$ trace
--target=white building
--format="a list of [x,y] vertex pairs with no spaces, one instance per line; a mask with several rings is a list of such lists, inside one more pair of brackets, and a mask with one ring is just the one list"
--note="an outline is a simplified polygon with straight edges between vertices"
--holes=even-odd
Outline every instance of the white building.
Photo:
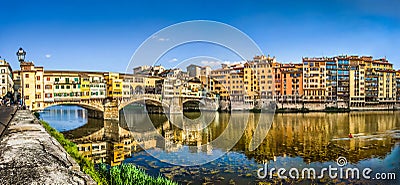
[[211,67],[209,66],[199,66],[194,64],[190,64],[192,65],[187,66],[187,72],[189,76],[189,77],[194,78],[200,78],[202,76],[207,76],[211,75]]
[[106,83],[104,78],[103,75],[97,74],[89,74],[90,78],[90,98],[93,99],[93,98],[98,99],[102,99],[106,98]]
[[0,93],[1,97],[4,97],[7,93],[8,92],[13,93],[13,86],[14,84],[12,78],[12,69],[9,63],[4,60],[1,60],[0,58]]

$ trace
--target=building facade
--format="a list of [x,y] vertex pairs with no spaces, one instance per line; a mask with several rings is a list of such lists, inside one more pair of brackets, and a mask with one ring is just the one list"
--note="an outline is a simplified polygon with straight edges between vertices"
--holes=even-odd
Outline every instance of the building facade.
[[166,69],[161,66],[135,68],[135,74],[126,74],[107,72],[66,71],[52,70],[46,70],[30,61],[25,61],[25,52],[20,48],[17,53],[21,69],[14,72],[6,61],[0,60],[1,82],[2,96],[7,92],[16,91],[17,97],[21,97],[23,103],[29,109],[35,110],[44,108],[45,103],[61,101],[66,102],[76,102],[84,100],[96,100],[101,101],[106,98],[115,99],[129,99],[132,95],[151,94],[160,94],[164,98],[172,98],[176,96],[217,96],[221,100],[227,100],[231,103],[239,102],[251,106],[255,106],[258,100],[274,99],[279,103],[286,103],[290,104],[303,103],[319,104],[327,107],[361,107],[373,105],[393,105],[400,100],[400,72],[393,69],[393,65],[386,58],[376,59],[370,56],[344,56],[310,58],[306,57],[302,58],[302,63],[296,64],[283,64],[276,61],[275,57],[265,56],[255,56],[253,60],[234,64],[222,64],[221,68],[212,70],[207,66],[203,67],[195,65],[187,66],[187,73],[178,68],[172,69]]
[[281,64],[280,67],[280,75],[277,77],[281,76],[279,82],[280,80],[280,85],[279,89],[280,89],[279,95],[283,96],[283,101],[286,102],[290,102],[295,103],[301,100],[304,92],[303,91],[303,78],[302,65],[300,64]]
[[13,78],[13,74],[11,66],[7,61],[0,59],[0,94],[1,98],[2,98],[7,95],[7,93],[12,95],[12,94],[14,91],[13,87],[14,85]]
[[326,99],[326,64],[326,58],[303,58],[303,86],[304,96],[303,101],[308,102],[313,102],[324,103]]

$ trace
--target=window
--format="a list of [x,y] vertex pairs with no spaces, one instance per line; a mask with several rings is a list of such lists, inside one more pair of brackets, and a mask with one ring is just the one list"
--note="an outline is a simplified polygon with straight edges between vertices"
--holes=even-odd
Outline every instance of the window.
[[25,78],[29,78],[29,74],[25,74]]
[[47,77],[46,80],[49,81],[50,81],[50,77]]
[[36,80],[40,81],[40,76],[38,76],[37,75]]
[[57,85],[56,84],[55,89],[59,89],[59,85]]
[[55,82],[59,82],[59,78],[55,78]]
[[5,79],[2,79],[2,83],[4,84],[5,83]]
[[5,69],[1,69],[1,73],[5,73]]
[[52,89],[52,86],[50,85],[45,85],[45,89]]
[[52,94],[50,93],[46,93],[45,96],[45,98],[52,98]]
[[29,100],[29,96],[25,96],[25,100]]
[[29,88],[29,84],[26,84],[25,87],[28,88]]
[[68,83],[69,83],[69,78],[65,78],[65,82]]
[[36,85],[37,90],[38,89],[41,89],[41,86],[40,85]]

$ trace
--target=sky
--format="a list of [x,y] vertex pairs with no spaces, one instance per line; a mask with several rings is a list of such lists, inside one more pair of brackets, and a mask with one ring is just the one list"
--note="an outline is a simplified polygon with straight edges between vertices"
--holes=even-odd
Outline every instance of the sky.
[[[194,30],[170,32],[171,38],[158,37],[157,33],[168,26],[194,20],[208,20],[225,24],[240,31],[251,39],[265,55],[275,56],[280,63],[301,62],[302,57],[334,56],[343,54],[354,55],[369,55],[377,58],[386,57],[396,68],[400,68],[400,1],[396,0],[379,1],[373,0],[360,0],[288,1],[273,0],[267,1],[207,1],[203,0],[193,1],[113,1],[91,0],[70,0],[48,1],[44,0],[28,1],[12,1],[0,0],[0,8],[2,15],[0,22],[0,56],[11,64],[14,70],[19,69],[16,52],[20,46],[27,52],[26,59],[48,69],[126,72],[131,66],[161,64],[167,67],[183,66],[182,62],[189,63],[194,58],[203,64],[216,64],[214,60],[222,62],[232,62],[252,59],[247,56],[243,57],[223,46],[217,44],[197,42],[178,45],[159,56],[156,61],[141,58],[130,63],[136,50],[141,47],[143,42],[154,39],[153,46],[170,42],[176,37],[183,37],[197,34]],[[226,32],[210,33],[214,39],[223,38],[231,41],[236,38]],[[152,53],[152,49],[143,52]]]

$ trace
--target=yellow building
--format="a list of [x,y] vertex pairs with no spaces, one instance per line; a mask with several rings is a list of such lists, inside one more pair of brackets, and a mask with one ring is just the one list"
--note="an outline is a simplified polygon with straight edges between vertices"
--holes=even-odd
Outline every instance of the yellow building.
[[396,95],[396,102],[399,103],[400,103],[400,70],[397,70],[396,73],[396,90],[397,88]]
[[275,83],[274,76],[273,65],[279,65],[276,61],[275,57],[265,56],[257,56],[253,58],[253,61],[249,61],[244,64],[244,90],[246,91],[245,102],[252,102],[257,99],[270,99],[274,98],[275,94]]
[[349,77],[350,84],[349,87],[350,105],[351,107],[360,106],[364,106],[365,104],[365,94],[366,96],[365,89],[365,73],[366,75],[365,66],[365,62],[360,57],[356,56],[351,56],[349,59],[350,64]]
[[123,80],[119,78],[119,73],[114,73],[110,72],[105,74],[105,79],[107,83],[107,97],[112,98],[122,98],[122,94],[123,90],[122,82]]
[[36,82],[37,79],[39,82],[43,80],[43,67],[35,67],[33,63],[34,62],[29,62],[21,61],[20,64],[21,69],[20,73],[21,79],[21,90],[22,88],[21,94],[24,100],[23,104],[29,109],[34,109],[41,108],[43,103],[43,91],[42,86],[41,84]]
[[145,86],[151,88],[155,88],[157,80],[161,79],[159,77],[149,76],[145,78]]
[[90,77],[86,74],[81,74],[80,77],[80,83],[81,81],[80,87],[81,95],[81,99],[89,99],[91,94],[90,93],[90,87],[91,83],[90,82]]
[[112,166],[120,165],[125,158],[124,143],[113,142],[111,143],[107,143],[107,149],[109,154],[110,154],[107,162]]
[[81,144],[77,144],[77,148],[79,153],[84,157],[89,160],[92,160],[92,143],[79,143]]
[[325,58],[309,58],[305,57],[307,58],[303,58],[303,86],[304,96],[303,101],[316,102],[325,102],[326,94],[326,62]]
[[388,103],[394,103],[396,99],[396,73],[394,69],[393,68],[393,64],[390,63],[384,58],[380,59],[377,59],[372,62],[372,68],[377,72],[378,78],[378,94],[379,102]]

